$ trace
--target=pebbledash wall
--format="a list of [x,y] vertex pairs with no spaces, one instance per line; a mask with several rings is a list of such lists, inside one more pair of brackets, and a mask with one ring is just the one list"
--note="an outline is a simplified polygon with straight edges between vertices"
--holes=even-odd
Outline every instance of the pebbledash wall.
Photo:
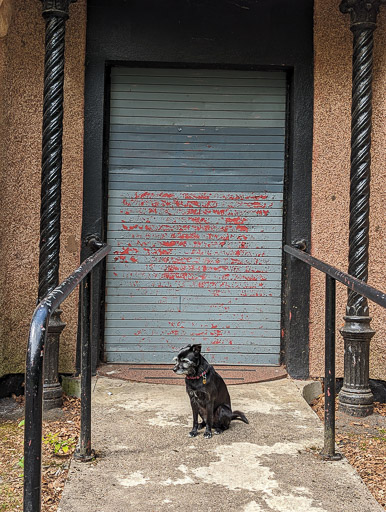
[[[41,3],[35,0],[3,0],[11,6],[12,15],[8,26],[8,14],[1,26],[0,49],[0,300],[0,376],[24,371],[25,351],[29,322],[35,306],[37,289],[40,198],[40,173],[44,40],[44,22],[41,15]],[[349,187],[351,75],[352,38],[349,28],[349,16],[339,13],[339,0],[316,0],[314,4],[314,115],[312,189],[312,254],[344,270],[347,266]],[[83,174],[83,139],[84,73],[86,29],[86,0],[80,0],[70,6],[70,18],[66,26],[66,57],[62,203],[61,278],[70,273],[79,263],[82,220]],[[385,278],[384,261],[384,229],[386,129],[386,13],[382,7],[375,36],[374,60],[370,259],[369,284],[384,289]],[[323,317],[324,278],[316,272],[311,273],[310,328],[310,377],[323,375]],[[67,326],[61,338],[60,372],[74,371],[77,324],[77,297],[75,293],[63,306],[63,318]],[[370,377],[385,380],[386,366],[385,313],[371,304],[372,326],[377,332],[371,343]],[[338,284],[337,326],[342,325],[347,293]],[[342,375],[343,343],[338,334],[338,373]]]
[[[0,375],[24,372],[26,343],[30,322],[36,303],[38,275],[42,112],[45,24],[42,16],[42,3],[35,0],[10,0],[12,15],[6,35],[0,39],[0,255]],[[83,114],[86,13],[86,0],[79,0],[71,7],[73,15],[66,25],[66,65],[64,91],[65,98],[63,164],[62,226],[61,239],[61,280],[79,265],[83,183]],[[68,324],[61,339],[60,370],[71,372],[74,366],[77,325],[77,295],[73,294],[63,305],[63,319]]]
[[[350,154],[350,133],[352,36],[349,27],[349,15],[342,15],[339,11],[339,0],[316,0],[314,10],[314,121],[312,187],[312,254],[343,270],[347,270]],[[386,189],[385,185],[386,123],[386,8],[382,6],[377,21],[377,28],[374,33],[373,110],[371,184],[369,284],[385,291],[386,275],[384,260],[385,248],[385,211]],[[323,310],[324,276],[312,271],[311,280],[310,338],[310,376],[323,375],[324,355],[324,314]],[[376,379],[386,379],[386,311],[370,302],[370,314],[373,318],[371,325],[377,332],[371,342],[370,377]],[[343,286],[337,284],[337,308],[336,323],[338,329],[343,325],[347,293]],[[343,339],[337,334],[337,373],[343,374]]]

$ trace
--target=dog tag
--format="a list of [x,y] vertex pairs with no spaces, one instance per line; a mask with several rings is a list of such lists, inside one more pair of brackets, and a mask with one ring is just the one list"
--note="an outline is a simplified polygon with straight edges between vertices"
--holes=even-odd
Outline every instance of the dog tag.
[[205,386],[206,382],[206,375],[204,375],[203,378],[203,383]]

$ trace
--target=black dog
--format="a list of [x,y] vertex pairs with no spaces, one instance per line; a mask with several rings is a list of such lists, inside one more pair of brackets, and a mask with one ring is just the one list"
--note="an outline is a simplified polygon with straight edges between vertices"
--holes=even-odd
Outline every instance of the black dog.
[[[228,429],[231,421],[237,419],[242,421],[248,424],[249,422],[243,413],[239,411],[232,411],[230,397],[225,382],[221,377],[201,354],[201,344],[189,345],[181,349],[177,357],[174,358],[176,364],[173,370],[176,374],[185,374],[186,390],[190,398],[193,415],[193,427],[189,435],[191,438],[197,436],[198,430],[206,426],[204,438],[212,438],[212,426],[215,430],[215,434],[219,434]],[[199,425],[198,420],[198,413],[203,420]]]

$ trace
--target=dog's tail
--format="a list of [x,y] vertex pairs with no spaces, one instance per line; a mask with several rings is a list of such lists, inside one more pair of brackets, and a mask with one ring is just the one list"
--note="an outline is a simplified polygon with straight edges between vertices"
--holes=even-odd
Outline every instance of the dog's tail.
[[247,424],[249,424],[249,422],[245,415],[240,411],[233,411],[232,414],[232,420],[240,420]]

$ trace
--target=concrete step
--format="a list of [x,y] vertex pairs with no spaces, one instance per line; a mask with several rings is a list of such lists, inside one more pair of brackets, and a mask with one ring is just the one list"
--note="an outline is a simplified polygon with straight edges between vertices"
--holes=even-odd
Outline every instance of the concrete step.
[[218,511],[265,512],[382,512],[382,508],[375,501],[358,475],[345,459],[338,462],[324,462],[317,456],[323,445],[322,424],[304,399],[296,383],[288,379],[230,387],[233,408],[243,411],[249,419],[249,425],[234,420],[229,431],[206,440],[201,433],[196,439],[187,437],[191,427],[191,415],[188,397],[183,386],[141,383],[98,377],[93,388],[93,447],[99,455],[94,463],[72,463],[69,476],[59,508],[59,512],[150,512],[202,510],[206,512]]

